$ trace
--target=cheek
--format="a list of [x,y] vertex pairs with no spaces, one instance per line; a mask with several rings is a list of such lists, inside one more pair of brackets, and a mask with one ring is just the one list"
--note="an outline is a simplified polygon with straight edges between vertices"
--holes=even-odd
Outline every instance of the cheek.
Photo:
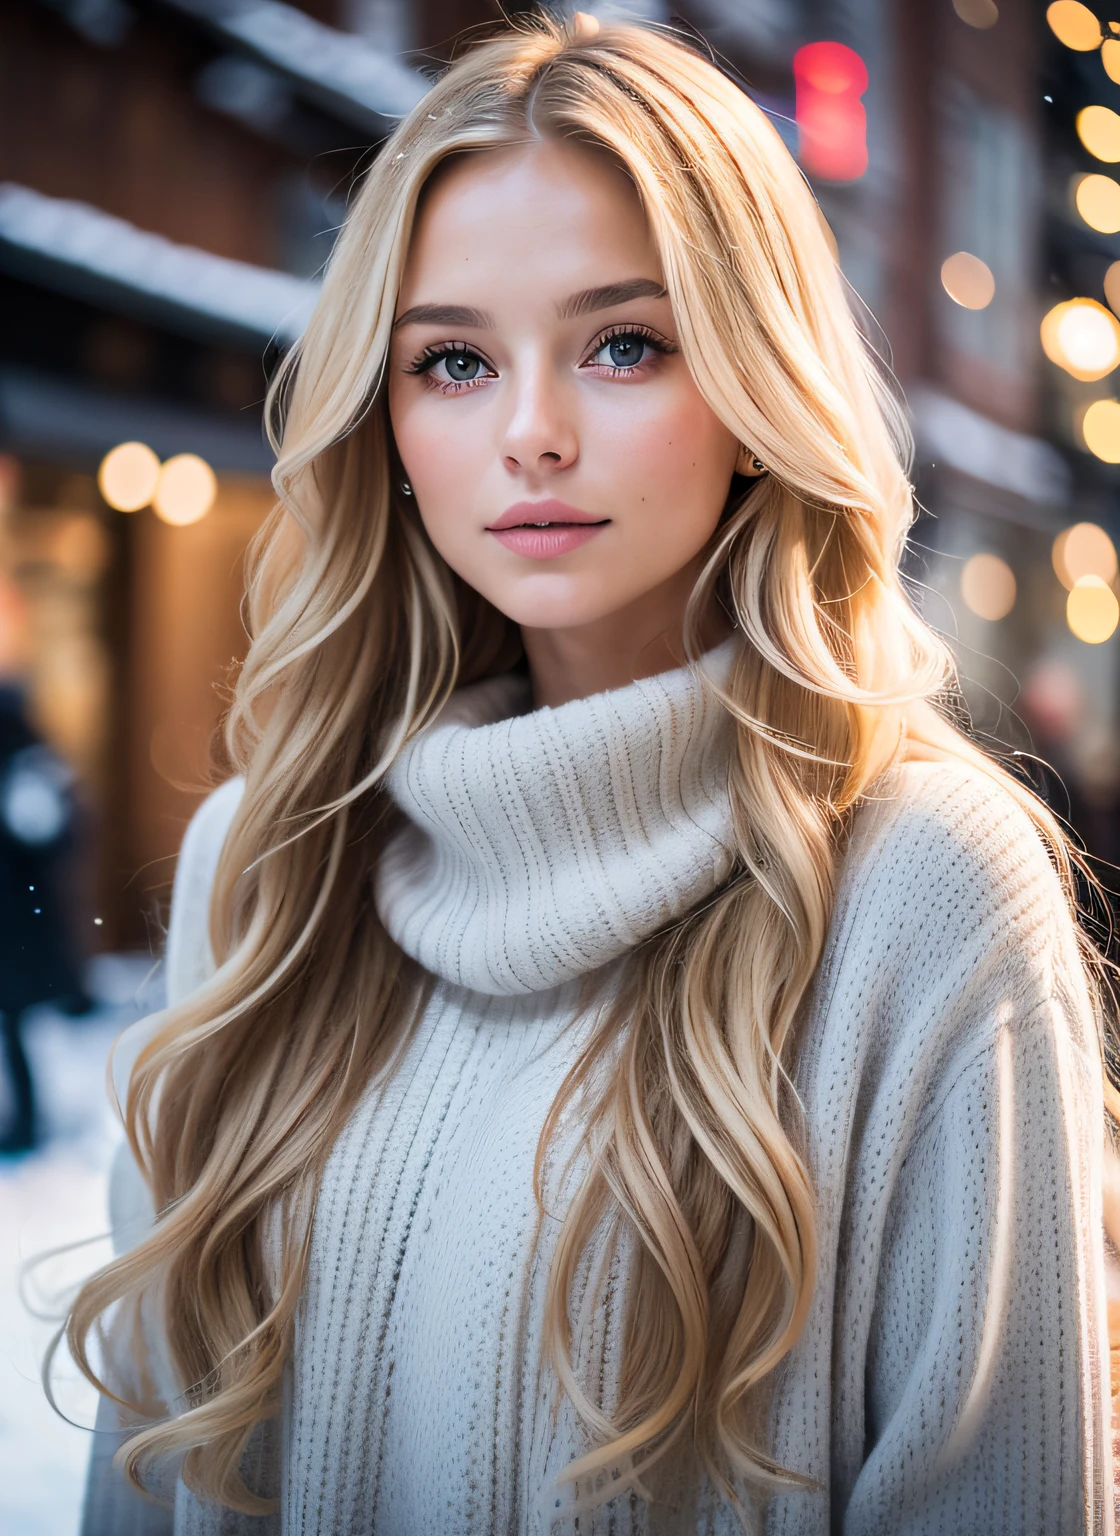
[[591,425],[591,437],[598,440],[595,453],[624,501],[634,508],[640,507],[650,519],[666,520],[671,528],[702,522],[706,528],[700,542],[714,527],[726,500],[737,451],[736,438],[724,427],[689,381],[689,387],[665,389],[655,402],[620,400],[613,410],[597,414]]
[[390,386],[389,412],[396,448],[423,513],[423,519],[437,544],[442,542],[441,534],[453,537],[457,527],[463,527],[462,511],[484,470],[488,443],[468,405],[467,409],[448,410],[442,398],[405,386],[398,389]]

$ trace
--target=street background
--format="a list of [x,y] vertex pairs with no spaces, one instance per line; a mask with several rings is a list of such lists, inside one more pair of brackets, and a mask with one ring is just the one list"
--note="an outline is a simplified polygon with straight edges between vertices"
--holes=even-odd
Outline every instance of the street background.
[[[1,1081],[0,1160],[0,1528],[14,1536],[72,1536],[89,1440],[46,1405],[36,1374],[50,1324],[30,1316],[16,1292],[19,1264],[57,1242],[104,1232],[106,1164],[119,1134],[104,1091],[105,1059],[115,1034],[159,1002],[158,959],[175,852],[187,821],[213,774],[211,743],[231,671],[242,654],[241,553],[272,502],[260,411],[268,376],[306,317],[352,186],[394,121],[417,102],[463,35],[499,16],[491,0],[0,0],[0,888],[0,1009],[25,1047],[39,1098],[30,1152],[11,1070]],[[1013,0],[636,0],[627,11],[696,30],[773,120],[816,190],[864,327],[907,391],[918,449],[913,475],[922,512],[906,560],[917,603],[953,645],[974,727],[1040,786],[1085,845],[1107,886],[1120,851],[1117,553],[1120,517],[1120,27],[1099,4]],[[40,918],[42,983],[6,995],[26,948],[13,923]],[[64,1374],[59,1400],[69,1417],[90,1424],[94,1395]],[[96,1253],[50,1263],[27,1283],[56,1291]]]

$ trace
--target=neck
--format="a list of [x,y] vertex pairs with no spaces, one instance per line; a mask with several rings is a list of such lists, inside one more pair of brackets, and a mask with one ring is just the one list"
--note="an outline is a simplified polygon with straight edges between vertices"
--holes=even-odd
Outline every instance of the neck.
[[[530,671],[534,707],[555,707],[680,667],[686,659],[683,635],[685,609],[700,567],[694,561],[666,583],[612,613],[587,624],[545,629],[522,626],[521,633]],[[701,650],[709,650],[726,637],[730,629],[722,614],[713,609],[701,627]]]

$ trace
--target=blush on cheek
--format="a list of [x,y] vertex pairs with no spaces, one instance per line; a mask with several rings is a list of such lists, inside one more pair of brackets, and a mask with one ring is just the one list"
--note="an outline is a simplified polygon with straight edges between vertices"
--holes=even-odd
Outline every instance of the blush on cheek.
[[632,423],[613,443],[604,444],[605,455],[611,464],[610,477],[632,505],[657,503],[680,498],[691,503],[697,499],[698,481],[709,474],[717,481],[722,474],[722,461],[728,456],[724,445],[711,431],[709,422],[692,413],[675,412],[671,416]]

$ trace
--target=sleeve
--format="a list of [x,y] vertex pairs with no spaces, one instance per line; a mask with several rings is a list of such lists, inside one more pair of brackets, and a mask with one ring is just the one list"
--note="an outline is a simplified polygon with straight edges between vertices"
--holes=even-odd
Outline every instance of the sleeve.
[[[1100,1048],[1071,923],[1048,865],[1038,876],[1043,911],[1005,907],[946,1002],[942,1034],[958,1043],[925,1099],[912,1106],[916,1124],[886,1211],[863,1368],[863,1452],[858,1474],[836,1513],[845,1536],[925,1536],[998,1532],[1003,1536],[1110,1536],[1114,1532],[1101,1196],[1103,1102]],[[972,918],[983,930],[987,915],[978,909]]]
[[[187,828],[176,869],[165,955],[167,1003],[178,1004],[209,977],[214,967],[208,936],[209,899],[221,850],[242,792],[241,780],[231,780],[212,793],[201,805]],[[126,1435],[116,1404],[104,1397],[99,1404],[83,1507],[81,1536],[170,1536],[178,1523],[170,1508],[137,1492],[111,1461]],[[109,1181],[109,1211],[115,1253],[121,1254],[138,1242],[154,1219],[149,1191],[125,1141],[114,1155]],[[259,1520],[255,1528],[264,1536],[265,1524]]]

